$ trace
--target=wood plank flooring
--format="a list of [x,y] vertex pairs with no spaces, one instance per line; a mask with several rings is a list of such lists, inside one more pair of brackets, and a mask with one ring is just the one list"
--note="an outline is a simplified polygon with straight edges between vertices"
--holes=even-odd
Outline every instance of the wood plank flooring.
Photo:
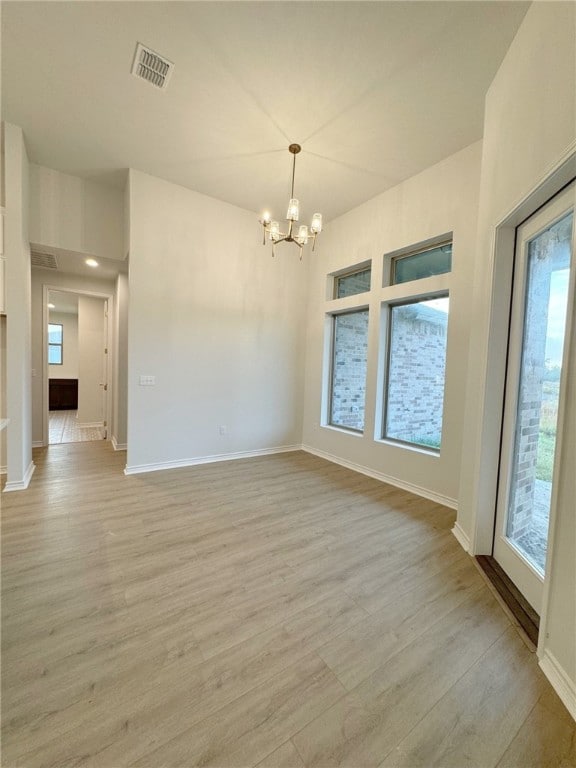
[[454,512],[301,452],[125,477],[122,473],[125,456],[101,442],[53,446],[35,452],[37,469],[28,491],[2,496],[2,704],[4,768],[211,766],[237,768],[297,768],[317,766],[393,767],[566,768],[576,764],[576,730],[572,721],[475,567],[450,533]]

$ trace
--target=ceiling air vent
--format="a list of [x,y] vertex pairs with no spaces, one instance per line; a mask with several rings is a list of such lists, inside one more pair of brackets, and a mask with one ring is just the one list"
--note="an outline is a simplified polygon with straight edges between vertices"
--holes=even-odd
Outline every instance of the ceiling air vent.
[[56,258],[54,255],[45,253],[37,252],[32,251],[31,256],[31,266],[57,270],[58,266]]
[[137,43],[132,69],[132,74],[145,80],[155,86],[161,89],[166,89],[174,67],[173,63],[158,54],[140,43]]

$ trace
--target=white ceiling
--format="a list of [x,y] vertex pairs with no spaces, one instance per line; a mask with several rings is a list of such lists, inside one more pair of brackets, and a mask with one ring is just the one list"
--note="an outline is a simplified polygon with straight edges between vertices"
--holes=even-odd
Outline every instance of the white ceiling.
[[[297,161],[296,190],[307,218],[317,209],[331,219],[481,138],[484,95],[529,5],[523,2],[434,2],[419,2],[10,2],[2,4],[3,118],[24,128],[31,160],[65,172],[119,184],[119,170],[130,166],[251,210],[269,208],[283,219],[288,198],[291,159],[286,146],[292,141],[304,145]],[[137,40],[176,63],[167,91],[161,91],[129,74]]]
[[62,273],[77,275],[92,280],[99,280],[114,281],[119,273],[128,274],[128,260],[119,260],[100,257],[96,259],[98,263],[98,267],[91,267],[86,264],[87,254],[75,252],[53,247],[39,245],[31,243],[31,254],[49,254],[55,257],[57,265],[56,269],[37,267],[32,268],[41,270],[47,284],[51,283],[48,275]]

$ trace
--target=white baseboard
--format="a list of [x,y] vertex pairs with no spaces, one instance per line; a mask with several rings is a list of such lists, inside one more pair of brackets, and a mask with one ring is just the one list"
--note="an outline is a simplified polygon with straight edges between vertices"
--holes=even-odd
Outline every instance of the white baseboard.
[[114,451],[126,451],[127,449],[127,444],[125,443],[118,443],[116,437],[112,435],[111,442]]
[[35,464],[31,462],[26,471],[24,477],[22,481],[15,481],[7,482],[4,488],[4,492],[8,492],[25,490],[29,484],[35,469]]
[[90,422],[82,423],[78,422],[77,425],[78,428],[102,428],[104,425],[103,421],[98,421],[100,422]]
[[416,485],[385,474],[358,464],[348,461],[324,451],[312,447],[307,445],[301,445],[302,450],[332,462],[380,481],[394,486],[453,509],[457,510],[457,501],[449,497],[434,492]]
[[545,650],[543,656],[539,661],[539,665],[554,689],[566,707],[573,719],[576,720],[576,682],[570,679],[553,654],[549,651]]
[[460,544],[464,550],[468,553],[470,552],[470,539],[461,527],[457,521],[451,530],[453,534]]
[[166,462],[145,464],[141,465],[126,466],[124,473],[128,475],[186,467],[210,463],[256,457],[287,452],[291,452],[301,450],[301,445],[292,445],[273,448],[213,455],[187,459]]
[[32,448],[39,448],[44,447],[44,445],[43,441],[33,441],[32,444]]

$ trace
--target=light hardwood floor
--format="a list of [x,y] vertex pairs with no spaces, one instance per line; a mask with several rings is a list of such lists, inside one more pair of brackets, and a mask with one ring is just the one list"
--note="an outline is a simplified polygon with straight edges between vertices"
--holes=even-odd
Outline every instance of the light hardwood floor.
[[471,561],[451,534],[453,511],[300,452],[127,477],[121,473],[126,457],[103,442],[55,446],[35,452],[37,468],[29,490],[2,497],[2,665],[3,767],[217,766],[274,768],[312,766],[394,767],[567,768],[576,764],[575,725],[538,668],[537,661],[512,626]]

